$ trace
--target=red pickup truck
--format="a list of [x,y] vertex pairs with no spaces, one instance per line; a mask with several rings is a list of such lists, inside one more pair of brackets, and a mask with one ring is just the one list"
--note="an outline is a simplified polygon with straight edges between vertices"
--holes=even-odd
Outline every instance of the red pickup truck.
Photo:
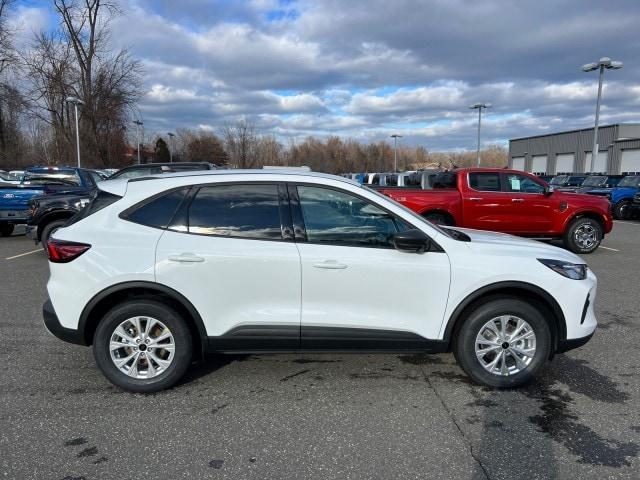
[[521,171],[502,169],[470,168],[441,173],[434,190],[425,190],[398,188],[383,188],[379,191],[432,221],[439,224],[494,231],[542,239],[562,238],[566,248],[576,253],[586,254],[595,251],[604,237],[612,228],[612,219],[607,200],[595,196],[555,191],[548,184],[534,176]]

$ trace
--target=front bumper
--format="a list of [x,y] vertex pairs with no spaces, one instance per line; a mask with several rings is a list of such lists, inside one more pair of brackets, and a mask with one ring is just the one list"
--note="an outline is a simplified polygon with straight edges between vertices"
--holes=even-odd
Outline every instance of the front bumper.
[[558,346],[555,353],[562,353],[573,349],[578,348],[586,344],[593,336],[595,331],[590,334],[584,337],[580,338],[564,340],[558,342]]
[[80,331],[63,327],[60,323],[50,299],[48,299],[43,305],[43,317],[45,326],[49,333],[62,340],[70,343],[87,346],[88,344]]

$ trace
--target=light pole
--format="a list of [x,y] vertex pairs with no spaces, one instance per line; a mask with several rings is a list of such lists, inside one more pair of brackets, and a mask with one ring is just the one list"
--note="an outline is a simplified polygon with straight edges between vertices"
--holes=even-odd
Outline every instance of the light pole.
[[608,57],[603,57],[597,62],[586,64],[581,67],[581,70],[585,72],[590,72],[595,70],[599,70],[599,79],[597,101],[596,108],[594,132],[593,141],[593,145],[591,153],[590,172],[593,172],[595,159],[598,155],[598,135],[599,113],[601,101],[602,88],[605,69],[620,69],[623,67],[623,63],[619,61],[613,61]]
[[172,158],[173,152],[174,140],[175,134],[168,132],[167,135],[169,136],[170,140],[170,146],[169,150],[170,154],[170,163],[174,162],[173,161]]
[[76,97],[70,96],[66,98],[66,102],[74,104],[75,114],[75,125],[76,133],[77,155],[77,165],[79,169],[81,165],[80,150],[79,125],[78,114],[78,105],[84,105],[84,102]]
[[397,134],[393,134],[389,137],[394,138],[394,172],[397,172],[397,140],[398,138],[402,138],[402,135]]
[[480,165],[480,153],[481,131],[481,118],[482,110],[491,107],[491,103],[476,103],[468,108],[478,110],[478,118],[477,141],[477,157],[476,159],[478,168]]
[[137,146],[137,163],[139,164],[141,163],[140,150],[141,139],[140,138],[140,127],[144,125],[144,123],[138,120],[134,120],[133,122],[136,126]]

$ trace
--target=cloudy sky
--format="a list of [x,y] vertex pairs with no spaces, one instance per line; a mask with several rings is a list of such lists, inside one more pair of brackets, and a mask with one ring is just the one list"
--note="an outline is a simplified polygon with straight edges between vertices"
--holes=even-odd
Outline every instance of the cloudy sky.
[[[309,136],[339,135],[364,141],[386,139],[392,133],[400,133],[406,143],[423,145],[430,150],[474,150],[477,118],[467,106],[480,101],[494,104],[483,119],[483,144],[505,143],[510,138],[592,126],[595,106],[597,74],[580,72],[579,66],[606,55],[626,63],[622,70],[608,72],[601,115],[604,123],[640,121],[640,0],[363,0],[254,0],[245,2],[226,0],[121,0],[122,15],[112,23],[114,46],[128,48],[144,64],[146,93],[139,108],[147,129],[161,133],[181,127],[218,129],[243,117],[257,126],[260,132],[274,134],[285,143]],[[36,30],[54,28],[57,21],[47,0],[20,0],[12,21],[20,28],[23,41]]]

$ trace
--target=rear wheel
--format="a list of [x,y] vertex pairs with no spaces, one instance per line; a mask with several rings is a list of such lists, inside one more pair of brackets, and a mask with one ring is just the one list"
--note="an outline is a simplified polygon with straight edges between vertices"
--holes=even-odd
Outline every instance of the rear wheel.
[[454,220],[448,214],[439,212],[429,212],[422,215],[425,219],[431,222],[439,225],[450,226],[454,226],[455,224]]
[[104,316],[95,332],[93,349],[96,361],[103,374],[114,384],[128,391],[147,393],[158,391],[171,387],[182,377],[191,363],[192,353],[192,338],[188,327],[180,315],[167,305],[151,300],[131,300],[116,306]]
[[47,242],[50,236],[57,230],[65,225],[68,219],[64,219],[62,220],[55,220],[45,225],[42,231],[41,238],[41,243],[45,251],[47,250]]
[[12,224],[0,224],[0,236],[5,237],[11,236],[14,230],[14,225]]
[[585,217],[574,219],[567,228],[563,237],[563,242],[566,248],[575,253],[582,254],[587,254],[591,253],[597,249],[603,238],[603,231],[599,222],[591,218]]
[[514,298],[507,298],[494,300],[480,305],[469,313],[454,340],[454,355],[463,369],[474,381],[491,387],[502,388],[516,387],[529,382],[542,367],[551,353],[551,335],[549,326],[539,311],[527,302]]
[[629,219],[631,215],[631,210],[632,202],[628,200],[623,200],[618,202],[613,206],[612,211],[614,218],[621,220]]

